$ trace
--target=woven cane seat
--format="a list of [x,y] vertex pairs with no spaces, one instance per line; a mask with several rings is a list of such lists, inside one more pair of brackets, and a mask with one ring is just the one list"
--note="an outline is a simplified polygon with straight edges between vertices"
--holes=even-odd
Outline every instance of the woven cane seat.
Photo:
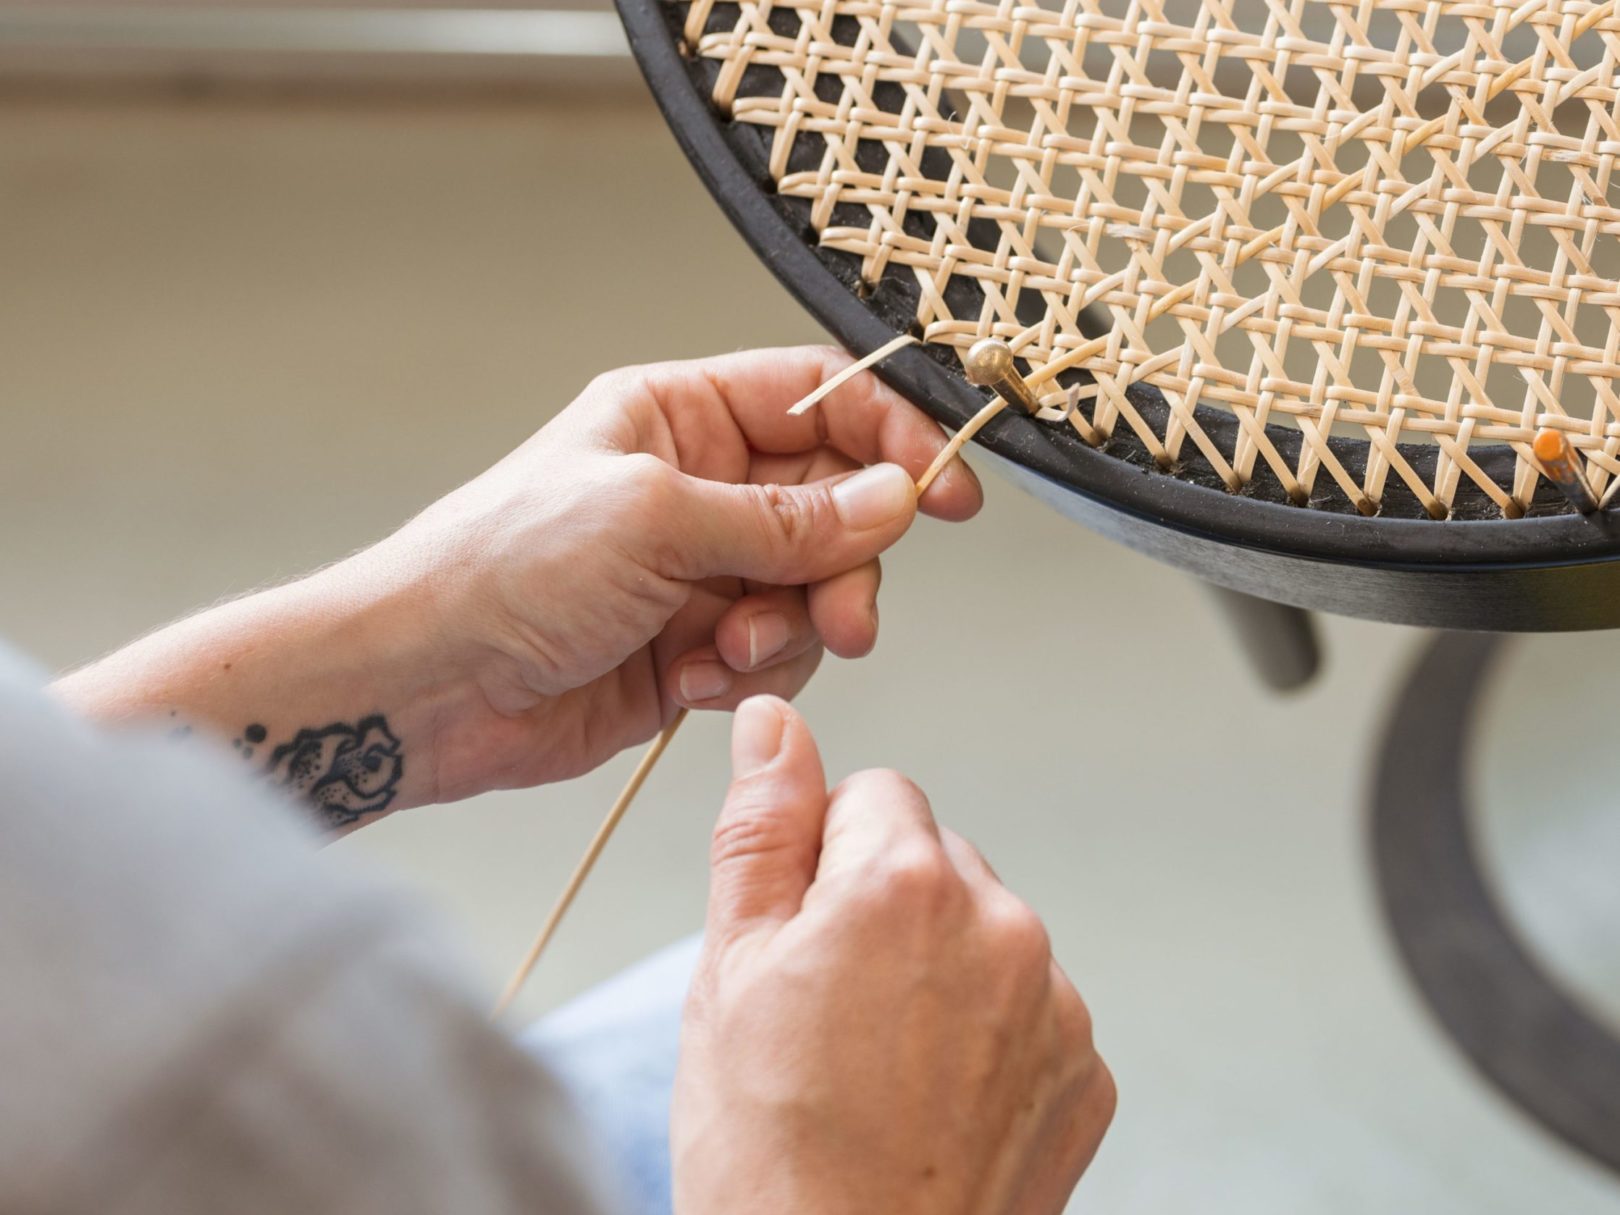
[[1619,543],[1602,515],[1581,518],[1543,474],[1530,442],[1545,427],[1567,435],[1590,488],[1603,499],[1620,484],[1620,193],[1620,13],[1613,4],[1329,3],[1055,0],[1036,6],[953,0],[621,0],[621,12],[654,91],[705,180],[769,265],[858,354],[907,331],[925,343],[885,364],[882,374],[949,425],[984,399],[960,377],[960,352],[987,335],[1008,340],[1034,388],[1065,420],[999,419],[982,438],[1057,504],[1119,538],[1233,587],[1284,601],[1387,618],[1476,627],[1587,627],[1620,623]]

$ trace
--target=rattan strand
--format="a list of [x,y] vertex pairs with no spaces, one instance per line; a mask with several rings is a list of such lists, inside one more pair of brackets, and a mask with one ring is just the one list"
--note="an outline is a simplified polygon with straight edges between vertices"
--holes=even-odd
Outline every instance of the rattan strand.
[[[914,277],[923,338],[961,350],[985,335],[1008,339],[1040,384],[1076,368],[1094,380],[1068,421],[1094,445],[1126,426],[1166,469],[1199,457],[1234,491],[1266,469],[1297,502],[1325,492],[1370,515],[1397,480],[1437,519],[1447,515],[1461,484],[1474,484],[1509,518],[1522,513],[1541,475],[1529,443],[1542,425],[1568,433],[1601,496],[1620,469],[1620,197],[1610,191],[1620,140],[1620,3],[1314,3],[1255,0],[1178,4],[1071,0],[1042,7],[955,0],[900,4],[878,0],[684,0],[686,51],[717,66],[712,101],[735,121],[768,129],[771,175],[781,196],[806,201],[821,246],[855,256],[868,284],[899,271]],[[1510,444],[1517,458],[1510,484],[1498,484],[1474,459],[1483,444]],[[1169,406],[1167,421],[1151,423],[1124,392],[1138,382],[1157,388]],[[1200,423],[1194,404],[1234,414],[1238,438],[1220,447]],[[1331,435],[1367,444],[1354,472],[1329,445]],[[1431,473],[1420,474],[1409,457],[1414,443],[1437,446]],[[1302,435],[1295,457],[1278,449],[1283,430]]]
[[[502,1016],[520,994],[604,849],[690,711],[682,707],[647,747],[617,799],[609,809],[524,956],[511,975],[491,1014],[494,1019]],[[947,442],[913,486],[919,499],[961,450],[1007,403],[996,396],[959,429]],[[794,415],[805,413],[839,387],[913,341],[899,337],[849,365],[790,408],[787,413]]]

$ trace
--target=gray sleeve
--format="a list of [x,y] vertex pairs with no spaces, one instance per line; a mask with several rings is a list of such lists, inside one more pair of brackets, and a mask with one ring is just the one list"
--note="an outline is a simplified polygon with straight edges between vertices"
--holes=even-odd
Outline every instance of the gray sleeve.
[[585,1215],[606,1209],[589,1153],[558,1085],[486,1019],[436,928],[406,900],[320,856],[292,810],[250,786],[228,760],[161,740],[103,734],[69,718],[7,673],[0,658],[0,1210],[180,1215],[205,1212],[486,1213],[525,1211]]

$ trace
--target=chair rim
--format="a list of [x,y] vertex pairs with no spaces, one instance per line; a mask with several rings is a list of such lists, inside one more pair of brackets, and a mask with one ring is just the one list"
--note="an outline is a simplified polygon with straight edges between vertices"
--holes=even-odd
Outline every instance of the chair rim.
[[[1620,558],[1620,525],[1571,513],[1514,519],[1434,520],[1348,514],[1265,501],[1145,471],[1042,422],[1007,411],[977,436],[987,449],[1069,492],[1147,525],[1231,547],[1236,562],[1246,550],[1357,568],[1397,571],[1534,571],[1613,562]],[[667,122],[701,179],[756,255],[837,340],[859,355],[894,338],[895,330],[858,299],[778,212],[731,142],[698,83],[667,16],[668,0],[615,0],[632,51]],[[943,424],[961,425],[985,399],[918,347],[898,352],[877,369],[884,380]]]

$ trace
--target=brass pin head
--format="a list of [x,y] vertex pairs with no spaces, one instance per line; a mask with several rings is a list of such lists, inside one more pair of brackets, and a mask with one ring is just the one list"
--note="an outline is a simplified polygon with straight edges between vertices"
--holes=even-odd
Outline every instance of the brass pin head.
[[975,343],[963,358],[964,373],[969,382],[977,386],[990,388],[1009,403],[1017,405],[1033,416],[1041,407],[1033,391],[1016,369],[1013,353],[1006,342],[995,338],[985,338]]

